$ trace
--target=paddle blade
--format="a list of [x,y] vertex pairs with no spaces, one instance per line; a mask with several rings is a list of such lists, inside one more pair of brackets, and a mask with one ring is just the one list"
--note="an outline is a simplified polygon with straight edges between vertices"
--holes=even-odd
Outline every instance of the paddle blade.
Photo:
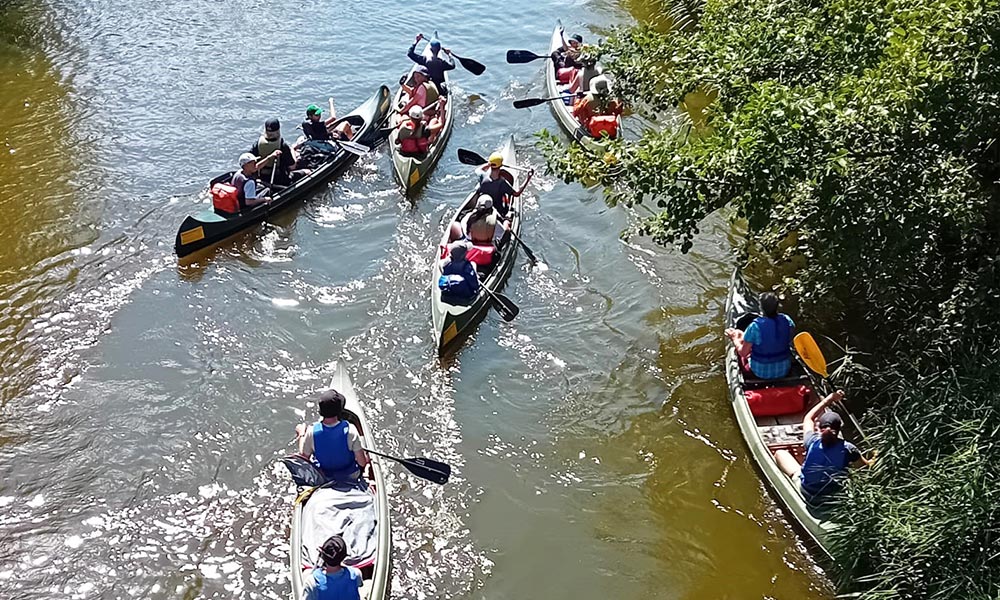
[[407,458],[398,460],[406,469],[416,476],[439,484],[444,484],[448,482],[451,472],[451,467],[449,464],[421,457],[417,458]]
[[799,355],[809,368],[824,378],[828,378],[827,362],[816,342],[809,332],[803,332],[796,335],[793,342],[796,349]]
[[459,148],[457,151],[459,161],[463,164],[475,166],[480,166],[486,164],[487,160],[486,158],[479,154],[470,150]]
[[510,322],[514,320],[519,313],[519,307],[515,304],[509,298],[502,294],[498,293],[492,293],[491,296],[493,306],[505,321]]
[[542,56],[526,50],[508,50],[506,54],[506,61],[510,64],[521,64],[531,62],[538,59],[551,58],[548,56]]
[[483,64],[471,59],[457,56],[457,55],[452,54],[466,70],[477,76],[481,75],[485,72],[486,68]]
[[512,103],[515,109],[519,109],[537,106],[553,100],[542,98],[531,98],[529,99],[524,99],[516,100]]
[[369,147],[359,143],[349,141],[333,140],[333,142],[348,152],[359,156],[363,156],[367,154],[372,150]]

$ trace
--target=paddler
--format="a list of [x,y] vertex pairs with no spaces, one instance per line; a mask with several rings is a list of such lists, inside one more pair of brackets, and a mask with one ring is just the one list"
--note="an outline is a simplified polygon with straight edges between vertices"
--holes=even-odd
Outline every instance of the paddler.
[[447,95],[448,93],[445,83],[445,72],[456,68],[454,61],[451,57],[451,51],[447,48],[443,49],[449,60],[445,60],[439,56],[442,49],[441,43],[437,38],[433,38],[430,42],[430,47],[432,56],[428,58],[416,53],[416,46],[423,38],[423,34],[417,34],[415,42],[409,49],[407,54],[408,58],[419,65],[426,67],[428,74],[430,80],[435,84],[442,95]]
[[502,176],[503,156],[499,152],[495,152],[488,158],[488,163],[484,165],[479,186],[476,194],[486,194],[492,198],[494,207],[502,219],[506,219],[509,211],[509,198],[521,196],[534,174],[534,169],[530,170],[524,182],[519,190],[515,190],[509,181]]
[[239,158],[240,170],[235,172],[231,180],[231,185],[237,189],[240,211],[261,204],[271,202],[270,191],[265,187],[260,190],[257,189],[256,173],[263,167],[274,163],[281,155],[281,150],[276,150],[262,160],[250,153],[243,153]]
[[438,105],[446,101],[441,95],[435,84],[429,79],[428,70],[425,66],[417,66],[413,72],[413,86],[406,86],[405,79],[400,82],[401,87],[410,99],[400,110],[400,114],[406,114],[413,105],[420,107],[429,119],[438,109]]
[[430,142],[425,125],[423,123],[423,109],[418,106],[411,106],[407,114],[407,118],[401,121],[399,127],[399,133],[395,141],[400,147],[400,153],[406,156],[419,156],[427,152]]
[[779,312],[779,299],[774,293],[767,292],[760,295],[760,305],[764,315],[757,318],[743,331],[732,328],[726,329],[725,334],[733,342],[737,355],[743,359],[749,359],[749,367],[753,374],[762,379],[779,379],[786,376],[791,366],[792,355],[790,347],[795,331],[795,324],[789,316]]
[[295,429],[299,442],[299,454],[316,462],[326,477],[331,480],[342,481],[356,481],[360,478],[362,469],[369,463],[369,458],[364,450],[357,430],[353,424],[340,419],[346,403],[344,396],[335,390],[329,390],[319,395],[318,408],[321,419],[312,425],[298,424]]
[[803,418],[803,443],[806,453],[804,461],[801,466],[791,453],[782,449],[775,452],[774,457],[780,469],[789,477],[799,479],[800,489],[805,499],[811,502],[817,502],[841,489],[841,480],[849,467],[859,467],[869,464],[855,445],[842,439],[839,435],[842,425],[842,419],[837,413],[827,408],[831,403],[842,401],[845,392],[838,390],[817,403]]
[[282,138],[280,128],[280,121],[276,118],[270,118],[264,122],[264,130],[249,152],[258,157],[265,157],[271,154],[276,150],[281,150],[280,159],[277,164],[269,168],[265,166],[261,173],[262,179],[268,182],[272,181],[272,169],[276,168],[277,172],[273,174],[273,183],[277,186],[287,187],[294,180],[308,174],[309,170],[294,171],[296,156],[290,147]]
[[343,140],[349,140],[353,133],[350,124],[345,121],[339,124],[334,129],[333,125],[337,121],[331,98],[331,116],[324,120],[322,108],[315,104],[310,104],[306,109],[306,119],[301,126],[304,135],[308,140],[327,141],[334,139]]
[[576,100],[572,110],[573,114],[593,138],[600,138],[604,136],[614,139],[617,135],[617,128],[618,118],[623,112],[622,103],[611,96],[611,84],[606,76],[601,75],[594,78],[591,82],[591,90],[582,97]]
[[304,600],[360,600],[359,588],[363,587],[363,578],[359,569],[341,564],[348,555],[346,542],[341,535],[333,535],[325,541],[318,551],[322,564],[313,568],[311,574],[305,578],[304,592]]

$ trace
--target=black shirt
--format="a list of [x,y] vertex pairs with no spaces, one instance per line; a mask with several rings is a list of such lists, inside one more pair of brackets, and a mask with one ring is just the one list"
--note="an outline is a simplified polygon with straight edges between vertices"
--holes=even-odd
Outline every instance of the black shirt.
[[317,121],[307,120],[303,122],[301,127],[306,138],[319,141],[330,140],[331,136],[323,120]]

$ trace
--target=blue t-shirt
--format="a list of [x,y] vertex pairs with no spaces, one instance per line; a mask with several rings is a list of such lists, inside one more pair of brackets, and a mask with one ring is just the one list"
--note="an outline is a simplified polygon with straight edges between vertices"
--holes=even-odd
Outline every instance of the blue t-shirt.
[[344,567],[339,571],[328,575],[323,568],[315,568],[312,572],[312,577],[306,578],[304,600],[360,600],[359,590],[363,584],[362,574],[358,569],[351,567]]
[[[783,377],[787,374],[791,366],[791,353],[786,359],[774,362],[766,362],[754,361],[752,349],[749,362],[751,370],[757,377],[764,379],[775,379]],[[755,321],[748,326],[744,333],[743,340],[755,346],[762,342],[760,329]],[[791,318],[780,312],[777,318],[784,318],[787,322],[790,329],[794,329],[795,325]]]
[[814,431],[807,431],[804,436],[803,445],[807,452],[805,460],[800,472],[800,485],[804,496],[809,499],[822,495],[828,495],[834,493],[840,489],[840,479],[847,470],[849,465],[861,459],[861,453],[855,445],[840,438],[828,447],[822,446],[822,435]]

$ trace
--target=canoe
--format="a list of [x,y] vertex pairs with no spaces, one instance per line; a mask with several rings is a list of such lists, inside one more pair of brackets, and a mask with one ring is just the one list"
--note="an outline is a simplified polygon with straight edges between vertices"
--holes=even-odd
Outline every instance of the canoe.
[[[594,138],[586,128],[582,126],[573,114],[570,106],[561,101],[553,101],[548,103],[556,119],[565,131],[575,140],[593,153],[604,153],[607,143]],[[555,61],[549,59],[544,61],[546,65],[545,70],[545,78],[548,97],[556,97],[562,94],[556,75]],[[563,27],[560,20],[554,29],[550,39],[549,54],[559,49],[562,45],[562,39],[561,34]],[[618,131],[621,136],[621,122],[618,118]]]
[[[440,243],[435,249],[431,294],[431,307],[433,324],[439,353],[442,354],[466,335],[484,318],[491,308],[491,298],[484,290],[467,306],[453,305],[443,301],[441,292],[437,285],[442,272],[442,257],[450,241],[451,225],[460,221],[468,211],[474,209],[478,197],[475,187],[446,224]],[[492,267],[484,279],[481,273],[481,286],[493,292],[499,292],[509,277],[516,259],[517,242],[505,231],[495,252]],[[522,214],[522,204],[519,196],[511,199],[511,228],[516,236],[520,234]],[[513,135],[510,137],[499,150],[503,157],[505,166],[517,167]],[[504,168],[503,172],[514,187],[518,187],[518,171]]]
[[[786,378],[775,380],[760,380],[744,372],[739,363],[733,344],[727,342],[725,363],[730,399],[739,429],[767,486],[797,530],[804,534],[807,545],[820,551],[827,561],[832,560],[829,550],[829,535],[838,525],[829,518],[829,504],[817,506],[807,501],[801,494],[797,477],[794,481],[780,470],[774,458],[774,452],[779,449],[789,450],[801,464],[804,458],[802,422],[806,412],[820,399],[801,359],[794,353],[793,367]],[[810,391],[804,409],[798,412],[773,416],[754,416],[744,392],[754,389],[791,387],[805,385]],[[757,294],[752,291],[737,269],[731,277],[725,310],[727,327],[744,330],[760,312]],[[858,427],[851,414],[838,409],[844,423],[842,434],[857,442]]]
[[[434,144],[430,145],[426,154],[421,157],[404,156],[399,151],[399,147],[396,143],[398,136],[397,125],[406,117],[398,112],[409,100],[401,88],[396,93],[392,102],[393,112],[390,118],[390,124],[393,128],[389,135],[389,139],[395,176],[403,188],[404,195],[409,196],[420,188],[425,182],[442,155],[453,127],[455,97],[451,94],[446,104],[444,126]],[[431,54],[429,39],[423,47],[422,56],[430,58]],[[413,85],[413,72],[418,65],[414,64],[407,76],[407,85]],[[446,71],[444,75],[450,94],[454,92],[450,87],[449,73]]]
[[[186,217],[180,226],[175,239],[175,251],[179,259],[218,245],[259,223],[269,216],[289,207],[318,186],[333,177],[341,174],[357,160],[358,156],[339,148],[330,159],[312,172],[275,195],[270,203],[255,206],[235,216],[226,217],[218,214],[211,208]],[[356,109],[338,121],[349,121],[356,130],[352,141],[371,147],[377,144],[384,134],[381,130],[389,114],[390,102],[390,91],[386,86],[382,86],[373,96]],[[209,188],[216,183],[230,181],[234,172],[228,172],[212,179]]]
[[[372,464],[371,477],[367,479],[368,489],[374,500],[375,526],[375,548],[370,558],[356,565],[362,572],[364,583],[360,596],[362,600],[382,600],[389,597],[391,541],[389,514],[384,474],[386,466],[380,457],[370,454]],[[303,541],[309,539],[309,503],[321,493],[327,491],[321,488],[306,488],[301,490],[296,499],[291,522],[290,551],[290,568],[293,600],[301,600],[306,579],[312,576],[312,566],[317,563],[317,548],[322,541],[309,544]],[[344,365],[338,361],[330,387],[340,392],[346,398],[345,416],[358,430],[365,447],[375,450],[371,427]]]

